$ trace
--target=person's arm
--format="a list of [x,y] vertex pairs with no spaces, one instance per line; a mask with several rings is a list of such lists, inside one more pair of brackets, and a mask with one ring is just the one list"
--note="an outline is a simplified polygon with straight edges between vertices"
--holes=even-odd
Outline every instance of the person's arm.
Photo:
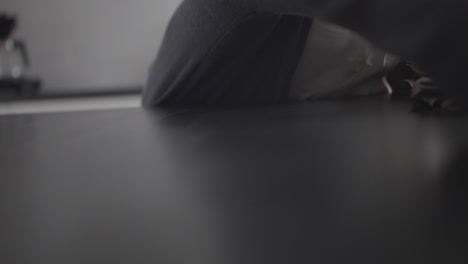
[[238,0],[247,6],[259,12],[266,12],[292,14],[321,18],[348,28],[360,34],[382,49],[399,55],[407,59],[414,60],[426,71],[442,84],[443,88],[468,102],[468,91],[461,91],[468,83],[468,73],[465,72],[468,67],[468,2],[463,0],[329,0]]

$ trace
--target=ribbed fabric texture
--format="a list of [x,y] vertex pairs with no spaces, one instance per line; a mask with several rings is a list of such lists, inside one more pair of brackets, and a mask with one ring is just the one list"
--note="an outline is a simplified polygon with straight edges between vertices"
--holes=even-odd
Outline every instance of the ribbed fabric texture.
[[217,105],[278,103],[287,99],[289,85],[303,50],[312,20],[305,17],[259,12],[242,6],[239,1],[199,0],[187,0],[178,8],[169,25],[157,58],[151,68],[143,99],[144,106],[201,105]]

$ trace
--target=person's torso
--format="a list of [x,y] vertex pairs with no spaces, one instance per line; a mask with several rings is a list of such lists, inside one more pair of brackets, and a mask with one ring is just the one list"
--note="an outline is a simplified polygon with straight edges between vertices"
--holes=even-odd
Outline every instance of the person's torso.
[[250,103],[275,103],[287,99],[289,85],[303,50],[312,20],[307,18],[295,16],[254,12],[245,8],[234,0],[186,0],[181,4],[171,21],[157,59],[153,64],[144,96],[145,105],[164,104],[227,104]]

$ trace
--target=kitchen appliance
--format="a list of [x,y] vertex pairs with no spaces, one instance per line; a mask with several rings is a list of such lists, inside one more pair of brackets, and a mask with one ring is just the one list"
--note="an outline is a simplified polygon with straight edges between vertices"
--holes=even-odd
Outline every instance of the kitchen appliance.
[[15,98],[30,97],[37,94],[39,90],[41,82],[38,78],[34,78],[30,76],[29,71],[30,63],[26,44],[21,40],[12,38],[12,35],[16,27],[17,21],[16,17],[6,14],[0,14],[0,98]]

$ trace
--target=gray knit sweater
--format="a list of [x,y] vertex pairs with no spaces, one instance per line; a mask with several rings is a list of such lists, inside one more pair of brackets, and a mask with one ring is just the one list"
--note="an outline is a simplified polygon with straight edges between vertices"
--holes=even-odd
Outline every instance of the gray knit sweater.
[[404,57],[416,60],[429,72],[454,92],[466,83],[467,77],[464,72],[468,65],[467,2],[463,0],[277,0],[185,0],[177,10],[169,24],[166,34],[158,55],[150,70],[147,85],[144,90],[143,101],[144,106],[200,105],[214,105],[280,103],[287,99],[291,81],[303,51],[313,17],[319,17],[352,29],[366,37],[379,47]]

